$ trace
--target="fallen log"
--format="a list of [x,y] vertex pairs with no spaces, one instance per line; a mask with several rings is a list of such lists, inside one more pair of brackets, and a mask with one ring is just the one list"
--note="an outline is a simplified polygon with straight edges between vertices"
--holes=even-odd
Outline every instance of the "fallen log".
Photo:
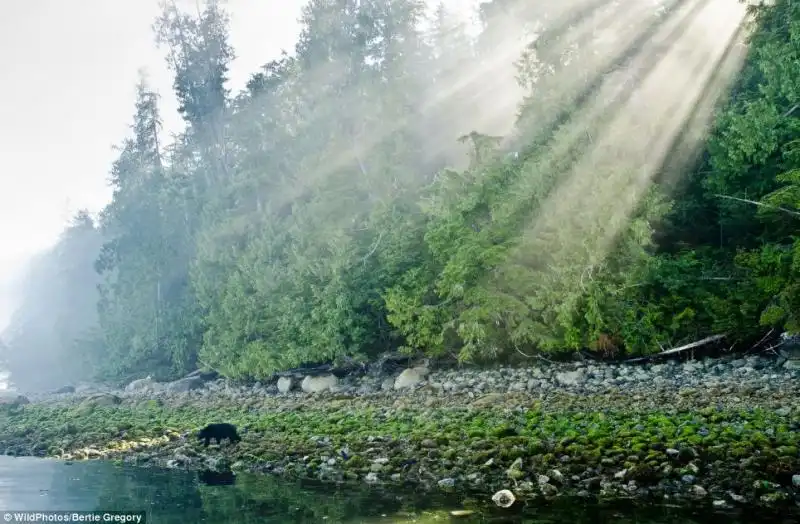
[[707,337],[698,341],[687,344],[674,348],[668,349],[656,354],[624,360],[625,363],[632,363],[646,361],[665,356],[676,354],[681,352],[699,347],[724,339],[727,335],[721,334]]

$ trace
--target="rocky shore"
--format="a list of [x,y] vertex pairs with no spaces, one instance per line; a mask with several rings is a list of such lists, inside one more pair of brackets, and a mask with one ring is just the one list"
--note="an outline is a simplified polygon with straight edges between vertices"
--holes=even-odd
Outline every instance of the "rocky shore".
[[[433,490],[454,490],[477,494],[487,500],[500,490],[509,490],[517,500],[577,497],[607,501],[630,500],[709,505],[721,510],[738,507],[797,508],[800,503],[800,363],[790,351],[779,354],[635,365],[612,365],[584,362],[518,368],[434,370],[420,365],[391,375],[282,377],[274,383],[239,386],[197,374],[166,385],[143,379],[120,391],[85,386],[69,392],[20,398],[0,406],[0,452],[12,455],[52,456],[70,460],[103,458],[145,465],[222,470],[229,468],[332,481],[392,486],[410,485]],[[240,428],[243,440],[237,445],[201,446],[193,433],[208,422],[232,422]]]

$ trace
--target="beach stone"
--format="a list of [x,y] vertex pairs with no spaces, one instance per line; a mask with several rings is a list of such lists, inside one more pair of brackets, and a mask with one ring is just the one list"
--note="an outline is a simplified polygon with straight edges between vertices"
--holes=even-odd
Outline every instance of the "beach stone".
[[400,390],[413,387],[423,382],[430,372],[427,367],[420,366],[418,367],[405,369],[394,381],[394,390]]
[[335,389],[338,384],[338,379],[335,375],[329,374],[331,375],[313,376],[306,376],[301,383],[301,389],[307,393],[319,393]]
[[292,389],[294,385],[294,381],[292,377],[280,377],[277,382],[277,388],[279,393],[286,394]]

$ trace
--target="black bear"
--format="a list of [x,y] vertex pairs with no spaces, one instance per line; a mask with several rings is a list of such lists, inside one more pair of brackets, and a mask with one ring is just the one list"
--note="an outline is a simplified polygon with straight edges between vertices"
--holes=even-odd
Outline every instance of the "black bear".
[[203,440],[205,447],[209,445],[212,439],[217,441],[217,443],[221,443],[223,439],[228,439],[232,444],[241,441],[241,438],[237,432],[236,426],[228,423],[212,423],[199,431],[198,436],[198,440]]

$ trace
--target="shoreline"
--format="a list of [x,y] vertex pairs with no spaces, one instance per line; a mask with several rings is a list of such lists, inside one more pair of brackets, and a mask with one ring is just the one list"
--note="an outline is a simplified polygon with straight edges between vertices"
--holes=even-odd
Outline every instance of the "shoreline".
[[[523,368],[434,371],[413,386],[399,390],[366,388],[365,383],[387,383],[387,377],[367,377],[339,383],[332,393],[275,393],[275,385],[235,386],[219,380],[189,391],[92,392],[44,396],[28,404],[0,406],[0,453],[22,456],[46,456],[68,460],[102,459],[173,468],[250,471],[303,479],[483,494],[486,501],[497,491],[509,488],[520,502],[575,497],[603,502],[626,501],[708,506],[720,510],[754,507],[796,509],[800,503],[800,373],[791,361],[756,356],[636,366],[575,363]],[[238,426],[243,440],[237,445],[201,446],[193,432],[210,422],[230,422]]]

